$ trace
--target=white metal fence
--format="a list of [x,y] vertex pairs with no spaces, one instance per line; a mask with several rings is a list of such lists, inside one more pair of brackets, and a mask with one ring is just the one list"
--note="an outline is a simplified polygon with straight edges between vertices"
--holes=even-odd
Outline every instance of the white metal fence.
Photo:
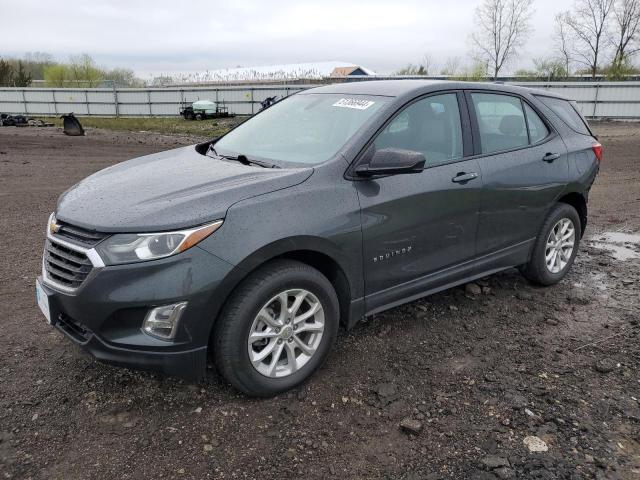
[[198,100],[211,100],[228,107],[230,113],[241,115],[249,115],[257,112],[260,108],[260,102],[271,96],[287,96],[309,87],[302,85],[285,86],[224,87],[180,88],[138,88],[134,89],[124,88],[119,89],[97,88],[93,89],[57,88],[0,88],[0,112],[5,113],[50,116],[55,116],[72,112],[78,115],[107,116],[174,116],[179,114],[180,107]]
[[[248,115],[260,110],[260,102],[270,96],[286,96],[313,86],[310,85],[271,85],[267,86],[156,88],[128,89],[62,89],[40,88],[0,88],[0,113],[52,116],[72,112],[78,115],[113,116],[170,116],[177,115],[181,106],[197,100],[212,100],[228,107],[231,114]],[[590,118],[640,119],[640,82],[521,82],[516,84],[533,88],[545,89],[562,94],[577,102],[583,114]]]
[[579,108],[584,116],[588,118],[607,118],[625,120],[640,119],[640,82],[629,81],[627,82],[522,82],[513,84],[533,88],[550,90],[577,102]]

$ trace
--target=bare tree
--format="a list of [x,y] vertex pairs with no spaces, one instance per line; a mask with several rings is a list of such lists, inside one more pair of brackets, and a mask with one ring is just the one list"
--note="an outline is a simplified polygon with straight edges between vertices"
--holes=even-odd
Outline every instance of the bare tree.
[[422,65],[424,66],[425,74],[426,75],[432,75],[432,70],[434,70],[435,69],[434,64],[435,63],[431,54],[427,53],[425,53],[423,57],[423,60]]
[[505,64],[515,57],[518,50],[523,44],[530,32],[529,22],[532,11],[533,0],[484,0],[482,4],[476,8],[476,31],[471,35],[471,39],[478,51],[481,58],[489,64],[495,80]]
[[574,39],[575,52],[575,59],[586,66],[594,78],[597,74],[603,51],[608,32],[610,16],[613,10],[614,0],[577,0],[574,7],[574,11],[566,14],[566,23]]
[[637,42],[640,31],[640,0],[618,0],[614,6],[614,23],[613,44],[615,48],[615,53],[613,58],[613,62],[614,67],[620,67],[635,53],[640,50],[640,47]]
[[573,55],[571,49],[572,39],[570,33],[570,29],[567,23],[567,13],[560,13],[555,16],[555,41],[559,56],[563,63],[565,71],[567,76],[571,74],[571,64],[573,59]]
[[445,63],[440,73],[441,75],[449,77],[453,77],[458,75],[460,70],[460,57],[450,57],[446,59]]

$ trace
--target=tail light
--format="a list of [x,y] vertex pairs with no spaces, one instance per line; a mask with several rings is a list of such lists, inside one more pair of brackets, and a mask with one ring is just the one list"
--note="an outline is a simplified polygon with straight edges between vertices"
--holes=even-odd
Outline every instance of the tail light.
[[603,152],[603,148],[601,144],[597,142],[592,145],[592,149],[596,157],[599,162],[602,161]]

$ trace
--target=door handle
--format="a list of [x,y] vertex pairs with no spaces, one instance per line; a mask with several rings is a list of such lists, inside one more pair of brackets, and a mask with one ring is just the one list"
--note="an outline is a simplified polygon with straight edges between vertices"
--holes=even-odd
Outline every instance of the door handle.
[[456,176],[452,178],[452,182],[457,183],[461,183],[463,184],[475,179],[478,177],[478,174],[474,172],[468,172],[470,173],[463,172],[459,172]]
[[559,154],[555,153],[547,153],[543,158],[542,160],[546,162],[550,163],[559,158],[560,156]]

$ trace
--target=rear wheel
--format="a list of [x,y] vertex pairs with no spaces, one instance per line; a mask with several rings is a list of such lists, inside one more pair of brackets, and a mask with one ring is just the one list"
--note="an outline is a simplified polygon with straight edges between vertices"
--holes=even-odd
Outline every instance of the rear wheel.
[[526,278],[535,283],[542,285],[551,285],[560,281],[571,268],[578,250],[581,232],[581,223],[578,213],[571,205],[560,203],[553,208],[546,220],[536,240],[530,262],[522,267],[521,271]]
[[304,381],[323,363],[336,338],[339,320],[339,310],[337,296],[330,282],[318,271],[303,263],[287,260],[278,260],[265,265],[245,280],[232,295],[214,328],[212,345],[217,369],[233,386],[247,394],[255,396],[271,396],[287,390]]

